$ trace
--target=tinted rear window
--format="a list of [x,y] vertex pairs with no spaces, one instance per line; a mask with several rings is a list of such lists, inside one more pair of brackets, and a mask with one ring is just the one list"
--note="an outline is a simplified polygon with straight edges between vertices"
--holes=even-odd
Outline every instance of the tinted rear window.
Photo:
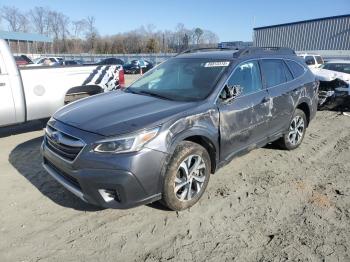
[[318,64],[323,64],[324,62],[321,56],[315,56],[316,60]]
[[272,60],[267,59],[263,59],[262,62],[262,71],[264,76],[264,80],[268,88],[271,87],[281,84],[285,82],[286,82],[286,78],[284,70],[284,64],[282,60],[276,59],[270,59]]
[[295,78],[296,78],[304,74],[305,71],[304,67],[297,63],[297,62],[289,60],[286,60],[286,62],[294,77]]

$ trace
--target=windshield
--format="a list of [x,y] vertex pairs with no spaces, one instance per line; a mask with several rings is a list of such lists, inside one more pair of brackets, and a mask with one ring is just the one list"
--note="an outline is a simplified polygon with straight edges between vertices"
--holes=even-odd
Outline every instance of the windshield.
[[163,63],[154,69],[145,74],[142,78],[133,83],[130,87],[126,89],[126,92],[132,92],[142,94],[146,94],[162,97],[166,99],[182,101],[195,101],[202,100],[208,96],[212,91],[215,85],[226,68],[231,63],[228,61],[191,58],[173,58]]
[[350,74],[350,63],[328,63],[321,65],[321,68],[334,71]]

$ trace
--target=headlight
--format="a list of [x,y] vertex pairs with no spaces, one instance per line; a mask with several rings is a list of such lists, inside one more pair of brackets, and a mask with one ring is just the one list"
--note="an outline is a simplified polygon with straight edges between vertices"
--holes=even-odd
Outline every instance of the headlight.
[[130,152],[139,151],[143,146],[154,138],[158,135],[159,127],[154,129],[150,130],[133,135],[122,137],[118,137],[97,142],[97,144],[94,149],[95,152],[108,153],[117,153]]

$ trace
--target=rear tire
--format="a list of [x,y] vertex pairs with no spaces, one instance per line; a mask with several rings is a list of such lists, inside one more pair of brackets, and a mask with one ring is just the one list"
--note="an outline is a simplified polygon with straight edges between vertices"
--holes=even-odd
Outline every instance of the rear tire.
[[305,114],[302,110],[298,109],[296,109],[290,123],[288,132],[282,137],[279,139],[278,143],[282,148],[287,150],[291,150],[295,149],[300,146],[305,135],[307,124],[307,119]]
[[211,166],[210,158],[206,149],[195,143],[187,141],[183,141],[177,147],[169,163],[164,179],[162,194],[162,199],[161,203],[170,209],[177,211],[186,209],[198,202],[205,190],[209,181]]

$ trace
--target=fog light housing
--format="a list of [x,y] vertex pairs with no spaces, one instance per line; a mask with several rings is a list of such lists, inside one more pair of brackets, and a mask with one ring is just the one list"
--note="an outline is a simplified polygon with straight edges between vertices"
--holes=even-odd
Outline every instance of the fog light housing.
[[117,190],[115,189],[100,189],[98,190],[100,194],[104,200],[105,202],[109,202],[114,201],[121,202],[120,196]]

